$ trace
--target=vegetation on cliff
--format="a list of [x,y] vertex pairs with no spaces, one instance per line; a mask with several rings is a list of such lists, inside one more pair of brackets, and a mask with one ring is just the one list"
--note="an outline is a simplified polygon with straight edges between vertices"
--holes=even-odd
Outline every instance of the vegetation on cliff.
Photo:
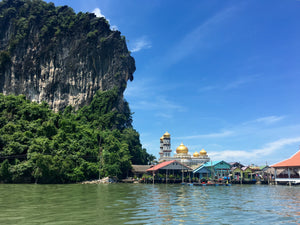
[[[74,37],[79,33],[81,34],[83,39],[91,41],[97,39],[99,33],[109,33],[109,25],[105,18],[98,18],[92,13],[81,13],[76,14],[71,7],[65,6],[55,7],[54,3],[47,3],[41,0],[3,0],[0,4],[0,22],[2,31],[4,31],[9,27],[10,31],[8,40],[9,51],[13,52],[18,44],[23,41],[28,42],[28,37],[33,33],[38,34],[37,38],[48,46],[58,44],[61,38],[65,38],[65,35]],[[45,49],[44,52],[48,52],[49,49]],[[103,27],[99,30],[99,25]],[[32,31],[33,27],[36,31]],[[6,34],[3,32],[1,36]]]
[[132,128],[132,121],[131,114],[128,104],[122,97],[128,81],[133,79],[132,75],[135,70],[135,63],[127,48],[125,39],[121,36],[119,31],[112,31],[105,18],[98,18],[92,13],[76,13],[68,6],[57,7],[52,3],[47,3],[41,0],[2,0],[0,4],[0,93],[0,128],[0,182],[16,182],[60,183],[77,182],[107,176],[125,177],[132,164],[146,164],[153,160],[153,156],[148,154],[141,146],[138,133]]
[[76,111],[70,106],[60,113],[54,113],[46,103],[38,104],[25,99],[24,95],[17,96],[0,94],[0,182],[16,182],[61,183],[76,182],[99,178],[99,172],[101,176],[113,176],[124,177],[131,168],[131,164],[146,164],[155,158],[149,154],[142,147],[139,140],[139,134],[131,127],[131,114],[127,103],[126,105],[127,111],[121,114],[115,108],[118,100],[117,89],[108,91],[97,93],[91,104]]
[[71,105],[77,109],[90,103],[97,90],[105,91],[117,87],[119,92],[120,100],[120,105],[128,80],[132,80],[135,69],[135,63],[128,50],[125,39],[118,30],[110,30],[110,26],[104,17],[99,18],[93,13],[74,12],[72,8],[65,6],[56,7],[53,3],[47,3],[41,0],[2,0],[0,4],[0,93],[17,95],[24,94],[27,99],[38,102],[46,101],[52,110],[59,111],[63,110],[66,106]]

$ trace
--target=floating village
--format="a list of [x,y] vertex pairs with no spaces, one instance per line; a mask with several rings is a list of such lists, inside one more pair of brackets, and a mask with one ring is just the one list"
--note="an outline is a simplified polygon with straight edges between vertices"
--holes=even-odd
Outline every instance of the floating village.
[[171,142],[171,135],[167,132],[160,138],[160,149],[159,153],[160,157],[156,165],[132,165],[131,177],[127,178],[122,182],[145,183],[180,183],[190,185],[215,186],[223,185],[224,186],[229,186],[232,184],[276,184],[293,185],[300,184],[300,150],[288,159],[282,161],[270,166],[266,165],[262,166],[244,165],[238,162],[212,161],[205,150],[203,149],[199,152],[195,152],[191,155],[187,147],[182,142],[176,149],[176,153],[172,157]]

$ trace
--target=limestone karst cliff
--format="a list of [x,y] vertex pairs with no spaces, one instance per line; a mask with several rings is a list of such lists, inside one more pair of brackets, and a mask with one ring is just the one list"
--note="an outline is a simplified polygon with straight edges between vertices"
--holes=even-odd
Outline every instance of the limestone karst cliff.
[[128,80],[132,80],[135,69],[135,63],[127,48],[125,39],[119,31],[112,31],[107,21],[103,18],[97,18],[93,13],[75,13],[69,6],[55,7],[53,3],[46,3],[40,0],[3,0],[0,4],[0,92],[7,94],[24,94],[28,99],[38,102],[46,101],[55,112],[63,109],[69,104],[76,108],[90,103],[97,90],[109,90],[116,86],[119,91],[121,106],[123,102],[123,94]]

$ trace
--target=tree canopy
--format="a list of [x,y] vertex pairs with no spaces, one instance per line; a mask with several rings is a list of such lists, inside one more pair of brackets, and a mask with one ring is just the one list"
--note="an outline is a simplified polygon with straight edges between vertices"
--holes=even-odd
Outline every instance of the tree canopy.
[[124,111],[117,110],[118,100],[118,92],[116,88],[105,92],[98,91],[90,105],[83,107],[76,111],[69,105],[63,112],[56,113],[51,110],[47,103],[38,104],[27,100],[23,95],[17,96],[0,94],[0,182],[9,182],[68,183],[99,178],[99,171],[101,176],[111,176],[124,177],[131,168],[131,164],[146,164],[153,160],[154,156],[149,154],[141,146],[138,133],[131,126],[132,119],[130,110],[126,101],[124,105]]

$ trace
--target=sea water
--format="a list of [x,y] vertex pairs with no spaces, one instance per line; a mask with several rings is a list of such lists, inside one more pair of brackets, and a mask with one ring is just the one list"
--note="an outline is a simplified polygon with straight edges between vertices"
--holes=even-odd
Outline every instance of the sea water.
[[77,224],[204,224],[300,224],[300,186],[237,185],[227,186],[193,186],[169,184],[81,184],[55,185],[15,184],[0,184],[0,224],[49,224],[62,224],[66,225]]

